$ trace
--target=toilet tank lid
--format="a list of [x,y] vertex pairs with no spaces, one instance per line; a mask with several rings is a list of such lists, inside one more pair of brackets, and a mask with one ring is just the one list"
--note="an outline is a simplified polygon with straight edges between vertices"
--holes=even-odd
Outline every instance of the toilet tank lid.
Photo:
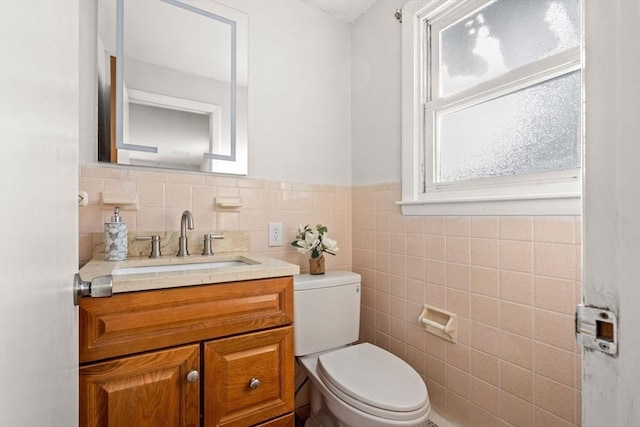
[[359,284],[361,280],[361,276],[356,273],[345,271],[329,271],[321,275],[316,275],[304,274],[294,275],[294,291],[298,291],[330,287],[352,284]]

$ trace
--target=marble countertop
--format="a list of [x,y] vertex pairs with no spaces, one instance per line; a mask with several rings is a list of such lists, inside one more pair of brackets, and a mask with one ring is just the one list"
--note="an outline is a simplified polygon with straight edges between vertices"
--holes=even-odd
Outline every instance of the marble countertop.
[[[246,252],[227,252],[211,256],[193,255],[185,258],[172,255],[153,259],[146,257],[131,257],[125,261],[106,261],[98,259],[93,259],[80,270],[81,280],[90,281],[99,276],[111,275],[113,284],[112,293],[119,293],[187,286],[259,279],[294,275],[300,272],[299,266],[273,258],[256,255]],[[112,274],[117,269],[144,266],[205,263],[242,260],[248,265],[216,268],[207,268],[166,272],[152,272],[133,274]]]

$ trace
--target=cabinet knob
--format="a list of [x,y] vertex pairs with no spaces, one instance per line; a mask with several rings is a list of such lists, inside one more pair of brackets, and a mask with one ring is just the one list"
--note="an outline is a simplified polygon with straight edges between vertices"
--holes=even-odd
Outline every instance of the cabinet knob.
[[256,378],[252,378],[249,383],[249,387],[253,390],[257,389],[260,385],[260,381]]
[[198,381],[199,379],[199,372],[196,370],[192,370],[194,371],[190,371],[187,375],[187,382],[192,383],[194,383]]

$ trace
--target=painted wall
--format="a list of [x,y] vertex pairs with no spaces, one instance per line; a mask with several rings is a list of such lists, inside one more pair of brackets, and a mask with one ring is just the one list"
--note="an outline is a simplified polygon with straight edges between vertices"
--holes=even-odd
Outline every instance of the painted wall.
[[226,4],[249,14],[249,174],[251,178],[285,180],[307,183],[348,185],[351,181],[350,106],[350,59],[349,26],[298,0],[257,1],[249,0],[224,0]]
[[377,2],[352,25],[352,107],[351,111],[352,123],[352,146],[353,158],[351,164],[353,185],[365,185],[400,181],[401,175],[401,25],[394,17],[395,10],[402,7],[406,0],[386,0]]
[[[350,28],[348,24],[337,20],[299,0],[277,0],[263,1],[241,0],[225,0],[220,2],[249,14],[249,178],[320,184],[351,185],[351,112],[350,81],[351,67]],[[97,157],[95,134],[86,134],[81,149],[81,164],[94,164]],[[88,15],[93,31],[86,22],[83,36],[95,40],[95,16]],[[88,64],[96,64],[95,52],[85,49],[83,57]],[[97,98],[85,107],[94,111]]]
[[[405,1],[377,1],[352,27],[353,87],[352,110],[353,269],[363,275],[363,290],[361,338],[391,351],[410,363],[426,380],[432,404],[439,413],[447,415],[464,426],[522,425],[581,425],[581,350],[575,344],[573,332],[573,313],[581,298],[581,217],[418,217],[403,217],[394,202],[401,199],[401,25],[394,19],[394,13]],[[456,313],[459,321],[459,342],[452,344],[425,332],[416,321],[424,303]]]

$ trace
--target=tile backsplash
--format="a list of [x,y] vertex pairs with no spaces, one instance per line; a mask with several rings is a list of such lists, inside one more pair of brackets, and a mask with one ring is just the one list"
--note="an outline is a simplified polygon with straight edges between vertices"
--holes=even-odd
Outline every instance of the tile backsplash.
[[[214,234],[224,238],[212,240],[213,253],[238,252],[245,252],[250,251],[250,237],[249,233],[235,230],[231,231],[219,230],[214,231],[208,230],[194,230],[188,232],[188,246],[190,254],[202,254],[204,247],[204,234]],[[160,251],[162,255],[172,255],[178,252],[180,232],[176,231],[146,231],[144,232],[128,231],[128,257],[145,257],[150,255],[151,251],[151,244],[150,240],[141,240],[137,237],[147,237],[155,235],[160,236]],[[93,244],[92,257],[96,259],[103,259],[105,253],[104,242],[104,233],[92,233],[92,240]]]
[[[403,216],[395,202],[401,198],[400,184],[353,187],[353,269],[363,276],[361,338],[389,350],[410,363],[426,380],[432,405],[464,426],[565,426],[580,425],[581,401],[581,355],[574,338],[573,327],[575,306],[581,300],[581,221],[579,217],[489,216],[485,217],[465,216],[435,217]],[[454,344],[425,332],[417,322],[424,303],[458,314],[458,343]]]
[[[351,269],[351,188],[343,186],[301,184],[286,182],[260,180],[238,177],[217,176],[199,173],[160,172],[156,171],[104,166],[81,166],[80,171],[79,190],[87,192],[89,201],[88,206],[79,208],[80,246],[80,265],[84,265],[94,254],[93,234],[103,232],[104,223],[110,220],[113,206],[102,206],[101,192],[123,192],[136,193],[138,198],[138,210],[121,210],[122,220],[127,223],[129,232],[141,235],[149,233],[172,235],[179,231],[182,212],[186,209],[192,210],[196,230],[188,231],[190,246],[201,244],[198,237],[204,232],[226,232],[241,231],[249,235],[249,251],[275,257],[300,266],[302,271],[308,271],[308,255],[298,253],[289,243],[294,240],[298,225],[322,223],[327,225],[331,238],[337,240],[340,248],[337,256],[326,256],[327,269]],[[279,222],[283,224],[284,237],[282,247],[268,247],[268,222]],[[214,197],[240,198],[243,205],[239,211],[217,211],[214,205]],[[226,244],[213,241],[214,252],[219,244]]]
[[[573,335],[573,312],[581,297],[581,218],[573,217],[486,216],[415,217],[403,216],[395,202],[400,199],[400,184],[394,183],[356,187],[305,184],[197,174],[151,171],[100,166],[81,166],[79,190],[89,193],[89,205],[80,209],[80,264],[86,263],[93,255],[92,235],[103,231],[103,223],[109,220],[113,208],[100,204],[102,191],[122,191],[138,193],[138,209],[120,212],[130,231],[139,234],[154,231],[172,235],[179,230],[182,210],[191,209],[197,232],[234,231],[247,232],[249,250],[300,265],[302,271],[308,271],[307,257],[290,246],[299,224],[327,224],[330,236],[338,241],[340,250],[336,257],[327,256],[327,269],[354,270],[362,275],[361,339],[383,347],[409,362],[425,378],[433,407],[465,426],[580,426],[581,396],[581,356]],[[458,314],[458,343],[452,344],[425,332],[417,322],[424,303]],[[214,207],[215,196],[240,198],[244,206],[237,212],[219,212]],[[268,222],[282,222],[285,228],[282,247],[268,247]]]

